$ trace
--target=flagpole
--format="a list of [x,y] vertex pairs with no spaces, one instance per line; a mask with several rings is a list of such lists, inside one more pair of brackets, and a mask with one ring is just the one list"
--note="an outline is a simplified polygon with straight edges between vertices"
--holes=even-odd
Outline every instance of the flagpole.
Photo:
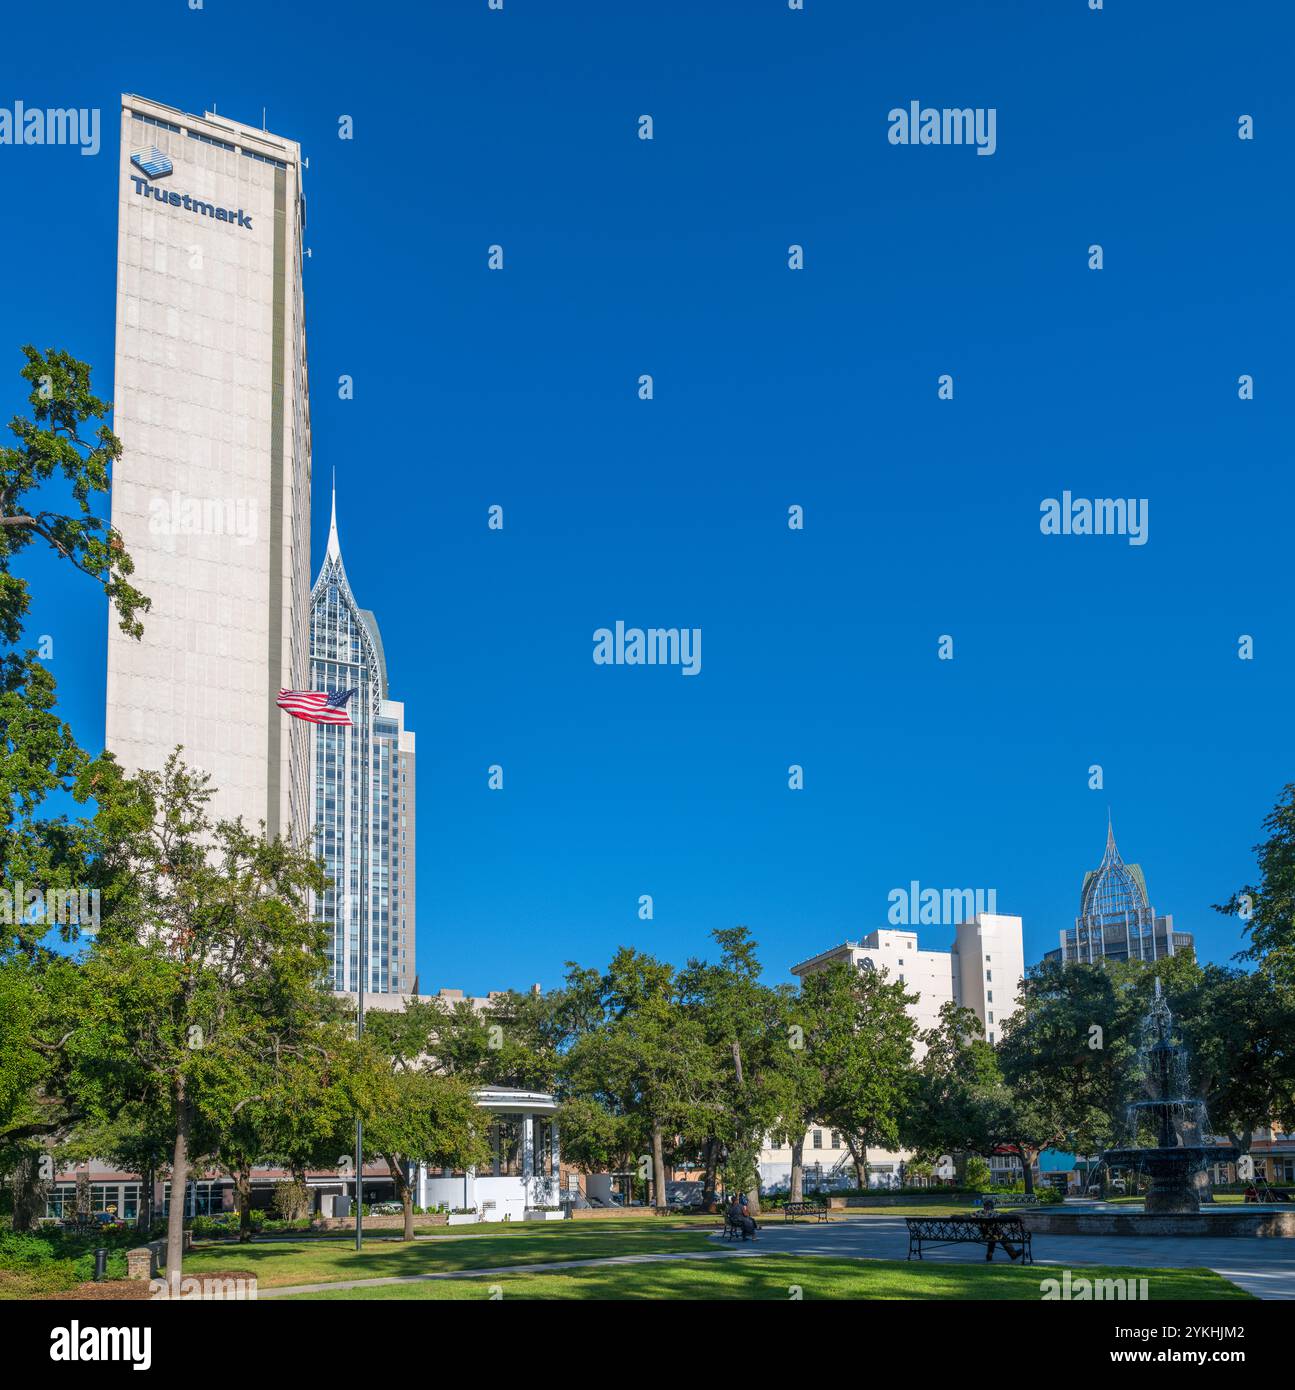
[[[369,768],[370,752],[368,736],[369,709],[367,699],[364,704],[363,738],[357,727],[357,744],[362,744],[362,793],[360,827],[360,895],[358,921],[357,1042],[362,1040],[364,1030],[367,934],[366,930],[369,896],[367,877],[369,818]],[[356,1208],[355,1249],[360,1252],[363,1246],[363,1128],[362,1117],[357,1109],[356,1124]]]

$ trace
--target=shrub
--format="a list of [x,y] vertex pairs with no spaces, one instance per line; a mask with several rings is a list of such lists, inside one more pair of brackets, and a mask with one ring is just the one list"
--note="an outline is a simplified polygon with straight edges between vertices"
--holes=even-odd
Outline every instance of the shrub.
[[983,1193],[991,1189],[992,1183],[992,1173],[988,1163],[982,1158],[972,1154],[966,1159],[965,1174],[965,1182],[968,1189],[973,1192]]
[[83,1235],[49,1230],[38,1233],[0,1232],[0,1269],[23,1275],[23,1285],[33,1296],[64,1291],[93,1279],[95,1266],[94,1249],[103,1247],[109,1250],[105,1276],[110,1279],[124,1279],[127,1272],[126,1250],[136,1243],[137,1237],[132,1231],[106,1231]]
[[221,1214],[212,1216],[204,1215],[195,1216],[188,1224],[189,1228],[196,1237],[203,1237],[229,1234],[237,1229],[237,1216],[232,1214]]
[[272,1200],[272,1207],[278,1217],[289,1222],[307,1217],[311,1211],[314,1197],[306,1183],[293,1180],[283,1180],[274,1185]]

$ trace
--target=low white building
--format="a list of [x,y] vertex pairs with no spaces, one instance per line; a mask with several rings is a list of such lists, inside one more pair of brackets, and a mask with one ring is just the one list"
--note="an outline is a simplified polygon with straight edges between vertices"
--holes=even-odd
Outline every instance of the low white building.
[[[1019,916],[979,913],[970,921],[957,925],[951,950],[919,948],[917,931],[913,926],[878,929],[856,942],[849,941],[790,967],[798,979],[839,961],[859,970],[881,970],[919,996],[908,1008],[920,1032],[936,1027],[941,1007],[950,1001],[974,1010],[983,1023],[988,1042],[996,1042],[1002,1022],[1016,1010],[1024,969],[1022,920]],[[840,1135],[828,1127],[816,1126],[807,1131],[802,1158],[807,1189],[854,1186],[856,1179],[852,1158]],[[792,1147],[766,1142],[759,1159],[762,1186],[786,1187],[790,1179]],[[898,1185],[908,1151],[868,1150],[869,1184],[879,1187]],[[914,1053],[919,1059],[924,1049],[918,1042]]]
[[422,1207],[445,1205],[453,1211],[475,1211],[480,1221],[525,1220],[528,1213],[555,1212],[559,1209],[560,1153],[556,1098],[548,1093],[505,1088],[488,1087],[475,1092],[478,1104],[493,1116],[490,1132],[493,1156],[489,1169],[429,1170],[425,1162],[418,1165],[415,1202]]

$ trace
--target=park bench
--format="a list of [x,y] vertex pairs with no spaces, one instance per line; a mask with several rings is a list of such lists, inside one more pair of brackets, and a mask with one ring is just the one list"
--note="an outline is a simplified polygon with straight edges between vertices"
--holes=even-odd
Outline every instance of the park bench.
[[783,1208],[786,1221],[794,1221],[797,1217],[804,1216],[812,1217],[821,1222],[826,1222],[828,1218],[828,1208],[820,1202],[801,1202],[787,1202]]
[[1036,1206],[1040,1204],[1040,1198],[1038,1193],[1032,1194],[1012,1194],[1004,1195],[992,1194],[984,1198],[980,1204],[987,1212],[991,1212],[995,1209],[1005,1207]]
[[729,1212],[726,1207],[724,1218],[722,1234],[722,1238],[726,1240],[739,1240],[744,1238],[744,1233],[741,1227],[731,1220]]
[[906,1218],[909,1237],[909,1260],[916,1252],[917,1258],[923,1259],[923,1245],[936,1246],[958,1243],[973,1243],[986,1245],[986,1260],[992,1260],[996,1246],[1001,1244],[1011,1259],[1032,1264],[1031,1234],[1018,1217],[963,1215],[933,1218]]

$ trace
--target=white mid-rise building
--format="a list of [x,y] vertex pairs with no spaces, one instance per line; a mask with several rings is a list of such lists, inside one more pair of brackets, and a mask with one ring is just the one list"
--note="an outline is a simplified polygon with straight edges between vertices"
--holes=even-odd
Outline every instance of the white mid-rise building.
[[[908,1007],[920,1033],[938,1026],[941,1007],[949,1001],[975,1011],[985,1027],[987,1041],[996,1042],[1003,1021],[1016,1009],[1024,970],[1022,919],[1018,916],[979,912],[972,920],[956,926],[952,950],[920,948],[916,927],[880,928],[855,943],[849,941],[790,967],[798,979],[840,961],[853,969],[885,971],[891,981],[901,981],[918,999]],[[839,1133],[817,1125],[806,1134],[803,1153],[807,1188],[854,1182],[854,1170],[850,1153]],[[791,1148],[769,1144],[760,1153],[761,1182],[771,1186],[787,1183],[791,1172]],[[867,1151],[871,1180],[884,1187],[898,1180],[900,1164],[910,1156],[907,1152]],[[915,1056],[920,1058],[924,1049],[920,1042],[915,1045]]]
[[305,211],[297,143],[209,112],[200,118],[139,96],[122,97],[119,174],[114,426],[124,451],[112,470],[112,519],[136,565],[133,582],[152,601],[139,641],[109,623],[105,744],[128,769],[159,768],[175,745],[183,745],[186,762],[210,775],[217,794],[212,813],[301,838],[310,827],[309,726],[275,707],[280,688],[303,689],[309,677],[308,644],[311,446],[302,268]]

